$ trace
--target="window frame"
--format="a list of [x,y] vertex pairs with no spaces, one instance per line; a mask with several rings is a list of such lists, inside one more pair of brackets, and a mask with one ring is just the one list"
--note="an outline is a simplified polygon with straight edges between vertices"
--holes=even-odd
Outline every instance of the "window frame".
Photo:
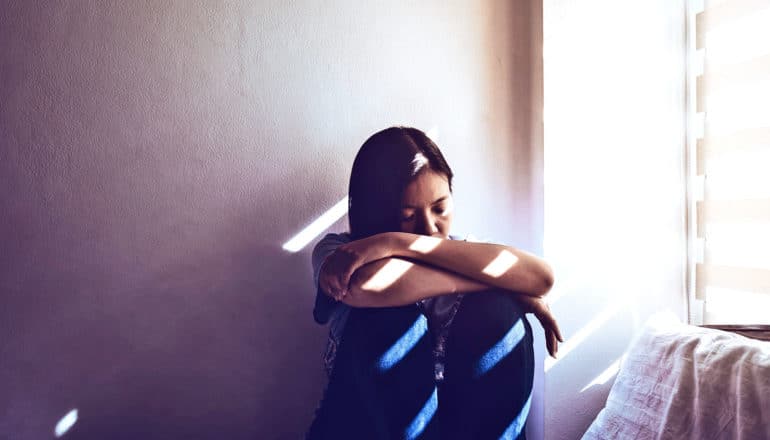
[[686,257],[685,289],[686,295],[686,309],[688,324],[736,333],[751,338],[770,342],[770,324],[704,324],[705,300],[696,298],[696,265],[704,259],[704,240],[697,237],[697,202],[703,198],[704,182],[697,175],[697,140],[704,133],[704,115],[697,113],[697,77],[704,71],[704,60],[696,46],[696,15],[704,10],[705,0],[685,0],[685,42],[686,46],[685,79],[685,191],[686,207],[685,211]]

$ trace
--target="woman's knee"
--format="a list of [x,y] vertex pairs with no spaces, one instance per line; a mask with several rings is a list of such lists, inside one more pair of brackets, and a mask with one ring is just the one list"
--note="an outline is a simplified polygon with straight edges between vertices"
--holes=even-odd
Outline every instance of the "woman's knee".
[[423,364],[431,362],[432,344],[428,328],[427,319],[416,306],[406,306],[404,307],[374,308],[353,309],[344,330],[343,344],[348,343],[359,365],[368,364],[368,369],[372,369],[374,373],[389,371],[399,364]]
[[344,372],[348,372],[352,390],[361,397],[361,406],[366,414],[369,430],[380,432],[380,436],[367,434],[366,438],[391,438],[396,436],[387,433],[405,429],[426,404],[435,389],[432,344],[425,316],[415,306],[375,309],[354,309],[349,316],[342,342],[345,366]]
[[472,365],[481,373],[490,368],[501,358],[509,355],[518,347],[524,347],[523,354],[530,352],[532,344],[532,331],[522,308],[513,298],[511,294],[500,290],[491,290],[467,295],[463,299],[451,326],[447,343],[447,352],[452,361]]
[[525,313],[521,305],[517,303],[512,294],[502,290],[489,290],[487,291],[470,294],[464,296],[453,322],[451,332],[456,333],[455,330],[471,333],[475,338],[482,337],[498,337],[507,332],[514,326],[523,324]]
[[531,328],[522,309],[508,292],[495,290],[465,295],[449,331],[446,364],[446,377],[442,390],[442,429],[448,432],[459,432],[459,438],[500,438],[515,416],[524,410],[532,388],[534,366]]

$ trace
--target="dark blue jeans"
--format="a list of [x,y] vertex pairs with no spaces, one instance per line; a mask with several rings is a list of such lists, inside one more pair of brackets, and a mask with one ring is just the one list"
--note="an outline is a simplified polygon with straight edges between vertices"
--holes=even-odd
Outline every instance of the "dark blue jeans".
[[370,439],[379,440],[402,439],[525,439],[524,427],[530,404],[534,367],[531,327],[520,307],[512,298],[511,294],[496,290],[465,295],[451,325],[446,345],[444,381],[437,385],[434,374],[433,339],[428,331],[425,318],[416,306],[352,309],[348,318],[328,385],[307,436],[310,440],[327,439]]

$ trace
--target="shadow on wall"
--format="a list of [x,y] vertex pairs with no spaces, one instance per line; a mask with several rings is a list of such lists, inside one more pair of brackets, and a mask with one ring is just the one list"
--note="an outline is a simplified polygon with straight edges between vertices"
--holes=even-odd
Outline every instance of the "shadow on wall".
[[[276,334],[291,330],[312,335],[315,330],[308,313],[300,313],[301,307],[284,311],[282,318],[292,322],[279,325],[278,320],[267,325],[257,321],[270,318],[260,308],[265,300],[258,293],[277,296],[287,294],[287,290],[305,288],[305,282],[286,283],[280,288],[269,289],[263,284],[270,276],[306,261],[277,260],[272,252],[257,249],[200,259],[206,252],[197,252],[191,261],[167,268],[145,282],[122,291],[93,297],[102,304],[87,307],[80,303],[58,309],[54,315],[68,314],[67,318],[37,324],[38,334],[21,334],[18,343],[26,343],[18,350],[29,352],[36,365],[14,378],[25,385],[15,393],[5,393],[12,410],[6,422],[17,422],[12,415],[22,415],[32,429],[28,431],[3,425],[5,432],[34,433],[39,437],[53,430],[58,417],[71,408],[78,409],[78,418],[66,438],[253,438],[266,430],[263,414],[280,417],[274,407],[282,408],[295,424],[305,425],[309,417],[290,396],[300,395],[316,387],[322,374],[320,361],[315,375],[304,365],[295,363],[298,342],[266,340],[263,336],[270,325]],[[321,348],[321,341],[309,337],[307,344]],[[307,355],[313,360],[320,359],[320,350]],[[41,338],[57,347],[39,344]],[[279,396],[287,396],[282,403],[274,401]],[[286,408],[287,401],[298,406]],[[63,295],[70,289],[59,289]]]
[[[74,3],[48,6],[16,1],[5,10],[0,25],[0,62],[5,80],[0,86],[5,105],[0,108],[0,221],[2,306],[0,310],[0,432],[16,439],[48,438],[58,430],[73,439],[255,438],[263,433],[301,432],[309,422],[322,379],[323,331],[311,322],[309,253],[286,254],[277,238],[296,210],[280,210],[287,203],[312,205],[316,200],[286,182],[305,181],[312,154],[288,170],[283,166],[304,152],[278,154],[285,145],[300,145],[309,134],[294,131],[280,138],[276,128],[242,121],[259,110],[252,96],[216,94],[239,57],[231,53],[228,62],[200,55],[227,52],[231,40],[215,26],[227,27],[232,12],[180,7],[162,11],[142,6]],[[305,145],[304,153],[325,149],[323,145]]]
[[[265,307],[267,297],[296,301],[296,292],[307,290],[307,276],[269,285],[265,281],[294,267],[307,267],[306,256],[276,258],[277,245],[269,249],[230,245],[225,254],[202,250],[192,253],[187,261],[162,268],[146,280],[117,292],[93,292],[91,299],[97,303],[86,305],[79,299],[56,308],[47,322],[38,322],[33,332],[20,331],[18,339],[8,347],[12,355],[10,365],[21,358],[19,352],[29,353],[25,360],[35,363],[13,376],[19,388],[2,381],[10,410],[3,424],[3,432],[20,432],[20,438],[45,437],[53,431],[67,411],[76,408],[79,414],[64,438],[80,439],[105,438],[253,438],[268,431],[271,421],[264,417],[269,413],[274,422],[304,426],[310,422],[305,403],[291,397],[306,394],[322,381],[321,338],[312,338],[318,332],[305,305],[284,308],[280,314]],[[45,286],[46,291],[74,296],[70,287]],[[307,351],[308,363],[297,363],[297,350]],[[26,308],[31,315],[34,305],[17,302],[11,309]],[[286,334],[288,339],[278,341],[265,337]],[[19,321],[11,320],[10,326],[24,327]],[[9,425],[23,419],[28,426]],[[315,371],[308,369],[308,364],[318,365]],[[309,335],[305,341],[298,339],[301,334]],[[279,420],[281,412],[288,420]],[[43,301],[39,307],[51,306]]]
[[[431,124],[443,121],[456,152],[479,138],[479,156],[491,164],[483,170],[464,169],[483,188],[511,188],[506,176],[495,171],[512,161],[507,155],[515,142],[506,127],[515,109],[500,105],[491,79],[484,79],[489,46],[506,55],[511,28],[503,32],[480,3],[390,2],[384,7],[351,1],[334,11],[311,2],[235,2],[207,7],[189,3],[72,2],[41,5],[34,2],[5,2],[0,17],[0,143],[0,298],[0,431],[20,440],[46,438],[72,424],[62,438],[230,438],[295,438],[309,424],[325,380],[321,359],[327,329],[313,324],[310,249],[289,253],[283,247],[293,233],[342,199],[352,157],[364,136],[391,123]],[[515,74],[497,69],[496,80]],[[495,133],[495,139],[484,139],[478,133]],[[343,219],[328,228],[341,231]],[[491,35],[499,44],[486,46]],[[516,224],[511,213],[505,224]]]

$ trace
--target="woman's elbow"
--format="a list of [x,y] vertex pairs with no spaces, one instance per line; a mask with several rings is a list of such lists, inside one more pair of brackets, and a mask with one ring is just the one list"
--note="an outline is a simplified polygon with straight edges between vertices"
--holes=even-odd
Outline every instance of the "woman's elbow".
[[[401,274],[407,270],[413,264],[405,261],[386,259],[387,261],[382,260],[365,265],[354,272],[349,281],[347,294],[343,301],[352,307],[386,307],[390,305],[387,301],[394,285]],[[401,273],[394,273],[393,266],[405,266],[399,269]]]
[[347,293],[341,301],[351,307],[378,307],[378,299],[382,295],[377,295],[374,291],[364,288],[366,281],[365,277],[357,271],[351,278],[349,284]]
[[364,307],[373,307],[371,300],[371,296],[365,292],[363,292],[358,288],[351,286],[348,290],[347,294],[342,298],[341,302],[351,307],[357,308]]
[[547,294],[552,288],[554,284],[554,278],[553,274],[550,270],[543,276],[542,283],[541,296],[543,296]]
[[552,271],[548,265],[543,264],[529,270],[527,274],[524,278],[520,278],[513,282],[520,285],[510,290],[517,291],[526,294],[530,296],[541,297],[545,296],[551,289],[554,283],[554,276]]
[[553,272],[550,267],[546,264],[541,273],[537,282],[536,292],[537,296],[544,296],[550,291],[553,286],[554,282],[554,277]]

